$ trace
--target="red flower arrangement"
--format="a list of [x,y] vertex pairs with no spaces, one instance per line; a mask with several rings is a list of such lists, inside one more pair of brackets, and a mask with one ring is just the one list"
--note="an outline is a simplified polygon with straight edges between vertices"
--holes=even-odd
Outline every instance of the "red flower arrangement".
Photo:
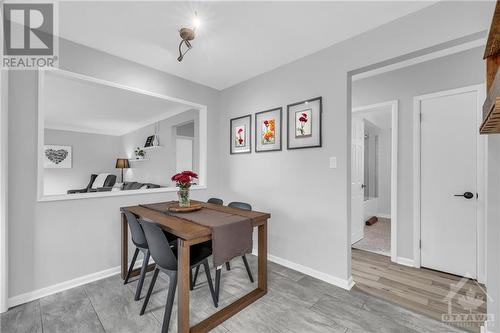
[[183,171],[183,172],[175,174],[176,175],[172,176],[171,180],[176,182],[176,186],[177,186],[182,189],[189,189],[191,185],[193,185],[194,184],[193,179],[198,179],[198,175],[195,173],[191,171]]
[[302,113],[298,120],[299,120],[300,124],[297,129],[300,133],[300,135],[305,135],[305,131],[304,127],[308,120],[308,116],[307,113]]

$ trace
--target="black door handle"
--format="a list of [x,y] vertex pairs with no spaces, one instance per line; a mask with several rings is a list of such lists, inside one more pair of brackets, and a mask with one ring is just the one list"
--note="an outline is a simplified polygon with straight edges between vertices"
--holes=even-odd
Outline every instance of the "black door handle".
[[453,196],[458,196],[456,197],[460,196],[463,197],[467,199],[472,199],[474,196],[475,195],[471,192],[466,192],[462,194],[457,194]]

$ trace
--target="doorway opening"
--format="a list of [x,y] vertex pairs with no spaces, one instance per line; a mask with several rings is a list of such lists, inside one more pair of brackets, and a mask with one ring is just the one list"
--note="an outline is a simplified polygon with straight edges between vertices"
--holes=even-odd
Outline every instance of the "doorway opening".
[[[479,105],[484,99],[484,64],[482,58],[484,46],[476,34],[359,69],[348,73],[348,116],[351,121],[348,127],[350,142],[350,219],[348,236],[350,240],[350,268],[356,288],[375,297],[383,298],[441,321],[444,309],[450,309],[455,313],[486,313],[486,303],[471,312],[459,303],[448,302],[446,297],[453,286],[458,284],[466,290],[475,290],[475,296],[486,300],[485,277],[485,240],[486,179],[485,164],[486,138],[477,136],[481,117]],[[391,169],[383,166],[383,126],[371,117],[380,113],[381,105],[388,108],[392,100],[396,106],[395,125],[391,125]],[[390,221],[384,221],[383,203],[383,184],[390,187]],[[392,173],[390,185],[382,180],[381,170]],[[365,226],[374,216],[378,221],[371,225]],[[387,251],[388,235],[391,245]],[[468,249],[460,253],[466,244]],[[422,136],[414,136],[422,131]]]
[[397,150],[398,138],[398,100],[357,107],[352,110],[352,156],[351,175],[352,179],[351,232],[351,241],[352,247],[362,250],[396,258],[397,212],[397,168],[398,154]]

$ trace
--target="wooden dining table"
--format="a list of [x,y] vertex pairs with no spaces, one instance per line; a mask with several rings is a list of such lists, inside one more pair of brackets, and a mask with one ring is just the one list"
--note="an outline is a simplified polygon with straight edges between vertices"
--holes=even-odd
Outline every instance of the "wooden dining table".
[[[212,236],[210,228],[199,224],[139,205],[126,207],[122,207],[121,228],[121,276],[124,280],[128,270],[128,225],[123,211],[128,211],[143,219],[157,223],[166,231],[178,237],[178,333],[199,332],[208,332],[258,299],[267,294],[267,224],[270,214],[256,211],[248,211],[230,207],[206,203],[192,200],[192,203],[204,205],[202,209],[210,209],[249,218],[254,228],[258,229],[258,280],[257,287],[253,290],[194,326],[190,327],[189,297],[190,287],[190,246],[211,240]],[[139,269],[135,269],[131,276],[139,275]],[[154,269],[154,264],[148,266],[148,270]]]

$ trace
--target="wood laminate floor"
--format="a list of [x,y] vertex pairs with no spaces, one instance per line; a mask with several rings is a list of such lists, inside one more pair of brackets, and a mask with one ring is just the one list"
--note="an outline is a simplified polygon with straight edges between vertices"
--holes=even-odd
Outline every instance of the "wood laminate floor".
[[[366,293],[383,299],[441,321],[443,316],[450,312],[454,314],[480,314],[480,316],[467,316],[467,323],[461,322],[454,325],[472,332],[479,332],[482,324],[481,315],[486,313],[486,291],[485,286],[477,283],[476,281],[437,271],[421,268],[419,269],[392,263],[389,257],[352,248],[352,270],[353,278],[356,283],[356,288]],[[471,317],[479,322],[471,323]]]
[[[269,278],[268,282],[269,290],[268,294],[223,323],[212,331],[219,333],[376,333],[441,333],[464,332],[445,325],[438,321],[369,295],[357,288],[348,291],[309,276],[268,261]],[[156,333],[160,332],[169,280],[160,274],[145,315],[139,316],[142,299],[136,302],[133,298],[137,282],[136,278],[127,285],[116,275],[15,307],[0,316],[0,333],[70,333],[77,332]],[[220,304],[224,306],[256,287],[249,280],[241,259],[231,261],[232,270],[222,272]],[[215,311],[204,274],[200,273],[198,284],[190,294],[192,324],[199,322]],[[177,308],[174,302],[170,332],[177,332]],[[255,275],[257,267],[256,257],[249,254],[248,259]],[[144,284],[143,298],[151,277],[150,272]]]

